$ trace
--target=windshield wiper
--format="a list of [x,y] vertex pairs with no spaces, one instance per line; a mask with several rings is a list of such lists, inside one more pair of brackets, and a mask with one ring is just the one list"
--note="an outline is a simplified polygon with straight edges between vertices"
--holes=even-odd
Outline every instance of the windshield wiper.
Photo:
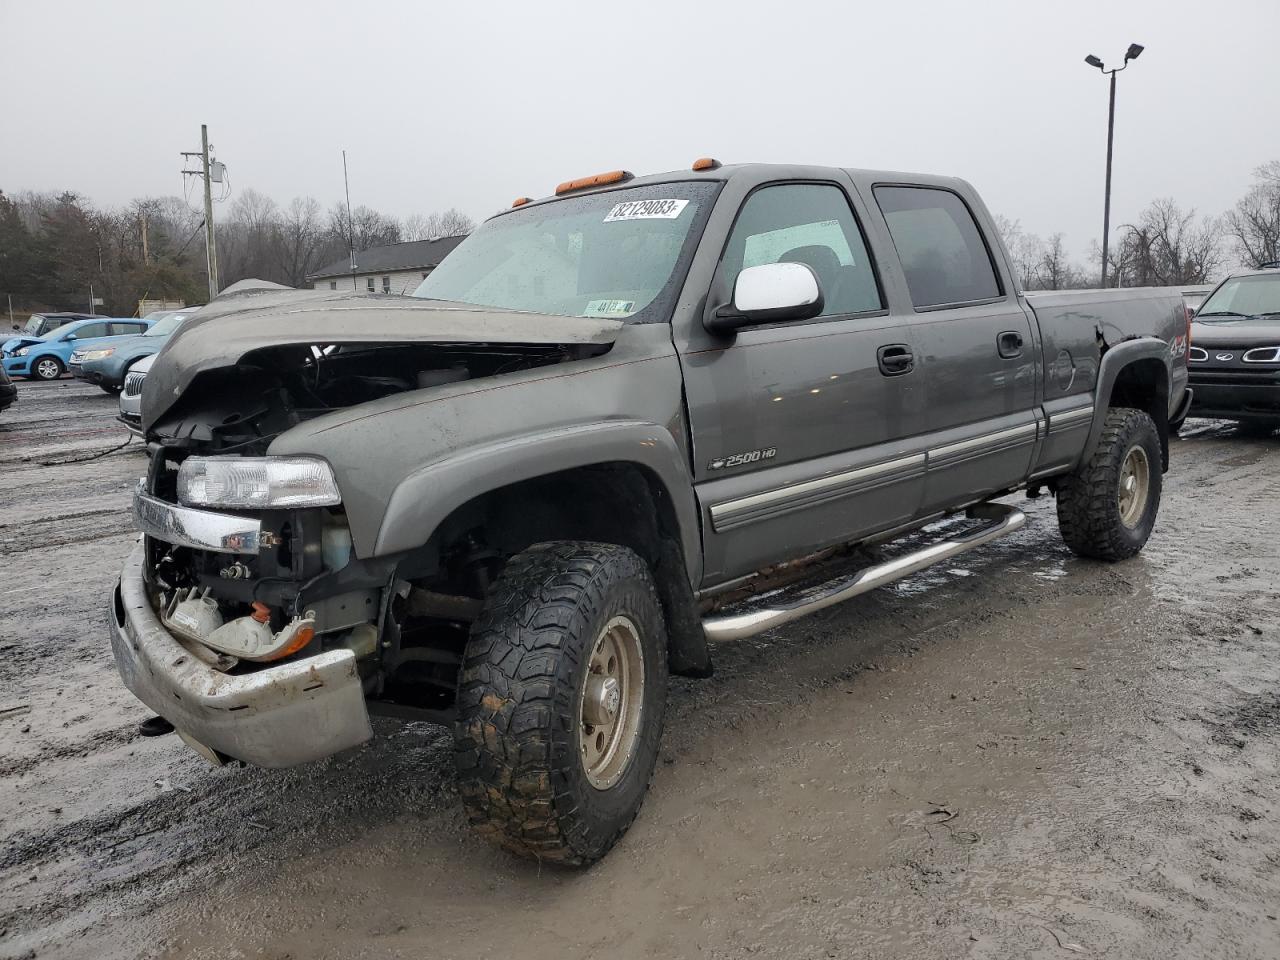
[[1200,313],[1196,314],[1195,319],[1200,319],[1204,317],[1218,316],[1235,317],[1245,317],[1247,315],[1234,311],[1213,311],[1206,313]]

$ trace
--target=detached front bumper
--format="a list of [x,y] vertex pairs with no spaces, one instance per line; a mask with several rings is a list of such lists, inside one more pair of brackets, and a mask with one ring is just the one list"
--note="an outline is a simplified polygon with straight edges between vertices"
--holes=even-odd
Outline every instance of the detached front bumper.
[[126,562],[110,605],[111,641],[118,670],[128,689],[152,710],[169,721],[184,737],[227,757],[262,767],[285,767],[319,759],[364,742],[373,735],[353,652],[338,649],[239,675],[224,674],[199,660],[164,628],[150,603],[142,577],[143,548],[140,543]]

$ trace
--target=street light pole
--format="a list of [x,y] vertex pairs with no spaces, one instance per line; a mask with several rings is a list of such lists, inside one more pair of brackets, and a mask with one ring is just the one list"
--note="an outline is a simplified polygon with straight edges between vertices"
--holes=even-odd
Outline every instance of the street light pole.
[[1104,225],[1102,243],[1101,284],[1104,289],[1107,285],[1107,275],[1109,259],[1109,230],[1111,195],[1116,85],[1116,70],[1111,70],[1110,75],[1110,88],[1104,200]]
[[1116,89],[1116,74],[1124,70],[1131,60],[1135,60],[1144,50],[1143,45],[1134,43],[1129,46],[1122,67],[1106,70],[1104,63],[1096,56],[1090,55],[1085,58],[1086,63],[1097,68],[1109,77],[1110,81],[1104,202],[1104,225],[1102,241],[1101,286],[1106,288],[1109,259],[1109,238],[1112,170]]

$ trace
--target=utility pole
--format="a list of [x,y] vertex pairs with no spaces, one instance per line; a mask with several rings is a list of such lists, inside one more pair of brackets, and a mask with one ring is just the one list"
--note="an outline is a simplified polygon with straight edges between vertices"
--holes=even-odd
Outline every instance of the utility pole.
[[1137,59],[1144,50],[1144,45],[1133,43],[1129,47],[1121,67],[1106,70],[1104,63],[1096,56],[1090,55],[1085,58],[1086,63],[1109,75],[1110,82],[1106,164],[1104,199],[1104,228],[1102,241],[1101,284],[1104,289],[1107,285],[1107,276],[1109,261],[1109,232],[1112,168],[1116,89],[1116,74],[1124,70],[1132,60]]
[[140,220],[141,231],[142,251],[144,266],[149,266],[148,225],[148,219],[145,211],[141,213]]
[[198,176],[203,179],[207,267],[210,300],[215,298],[219,291],[215,231],[214,227],[210,170],[211,164],[207,130],[207,125],[201,124],[202,150],[198,152],[182,152],[183,158],[200,157],[201,170],[183,170],[182,174]]

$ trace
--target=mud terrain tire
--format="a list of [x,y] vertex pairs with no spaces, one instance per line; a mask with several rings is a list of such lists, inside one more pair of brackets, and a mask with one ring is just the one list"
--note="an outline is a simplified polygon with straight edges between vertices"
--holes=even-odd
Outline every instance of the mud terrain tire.
[[[1100,439],[1092,456],[1059,484],[1057,492],[1057,509],[1060,531],[1069,548],[1080,557],[1111,561],[1126,559],[1137,554],[1149,538],[1159,507],[1162,485],[1162,456],[1156,425],[1146,412],[1130,408],[1113,408],[1107,413]],[[1137,503],[1125,492],[1132,478],[1132,488],[1143,498]]]
[[[667,638],[661,608],[647,564],[630,549],[611,544],[561,541],[535,545],[511,559],[491,588],[481,617],[472,626],[460,679],[454,751],[461,797],[474,829],[511,851],[535,859],[576,866],[590,864],[606,854],[633,822],[648,789],[659,747],[667,690]],[[616,645],[625,667],[611,689],[624,691],[618,699],[601,693],[615,668],[608,652]],[[628,737],[608,735],[626,754],[598,750],[600,729],[630,730]],[[611,727],[591,726],[608,701],[618,708]]]

